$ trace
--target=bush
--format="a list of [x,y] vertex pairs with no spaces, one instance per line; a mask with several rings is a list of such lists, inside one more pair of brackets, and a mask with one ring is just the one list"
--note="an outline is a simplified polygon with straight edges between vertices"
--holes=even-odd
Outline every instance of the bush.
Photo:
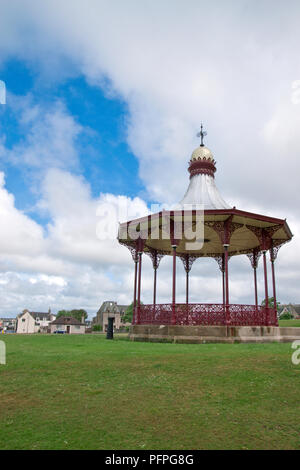
[[288,320],[293,319],[293,317],[291,313],[287,312],[283,313],[282,315],[280,315],[279,319],[282,320]]
[[94,325],[92,329],[94,331],[99,332],[103,330],[101,329],[103,329],[101,325]]

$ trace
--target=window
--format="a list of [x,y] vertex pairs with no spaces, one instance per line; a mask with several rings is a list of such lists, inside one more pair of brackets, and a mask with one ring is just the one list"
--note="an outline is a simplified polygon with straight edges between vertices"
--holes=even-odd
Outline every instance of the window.
[[22,318],[22,322],[25,322],[27,320],[23,319]]

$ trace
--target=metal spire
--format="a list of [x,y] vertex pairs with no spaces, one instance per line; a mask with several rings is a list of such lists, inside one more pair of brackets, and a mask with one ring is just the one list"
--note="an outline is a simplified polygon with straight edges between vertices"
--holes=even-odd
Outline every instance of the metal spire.
[[203,131],[203,126],[201,122],[201,130],[197,135],[197,137],[201,137],[201,145],[199,145],[203,147],[204,145],[203,141],[204,137],[208,134],[207,133],[206,131]]

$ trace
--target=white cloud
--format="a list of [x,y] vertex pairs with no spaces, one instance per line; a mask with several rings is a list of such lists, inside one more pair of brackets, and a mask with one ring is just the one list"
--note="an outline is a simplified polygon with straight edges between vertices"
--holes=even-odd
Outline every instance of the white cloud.
[[20,142],[14,145],[11,149],[5,147],[5,129],[3,129],[2,144],[0,141],[0,157],[19,167],[28,167],[43,170],[53,167],[58,168],[78,168],[79,164],[78,151],[77,145],[79,136],[84,130],[67,111],[64,105],[61,101],[57,101],[50,105],[41,105],[33,104],[31,95],[19,97],[10,94],[8,107],[12,110],[20,127],[22,135]]

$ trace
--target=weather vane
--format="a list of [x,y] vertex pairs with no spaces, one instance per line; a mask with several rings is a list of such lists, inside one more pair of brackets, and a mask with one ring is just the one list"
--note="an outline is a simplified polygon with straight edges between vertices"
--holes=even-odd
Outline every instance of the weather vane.
[[204,146],[203,140],[204,138],[207,134],[207,132],[205,131],[203,131],[203,126],[201,123],[201,130],[197,135],[197,137],[201,137],[201,146]]

